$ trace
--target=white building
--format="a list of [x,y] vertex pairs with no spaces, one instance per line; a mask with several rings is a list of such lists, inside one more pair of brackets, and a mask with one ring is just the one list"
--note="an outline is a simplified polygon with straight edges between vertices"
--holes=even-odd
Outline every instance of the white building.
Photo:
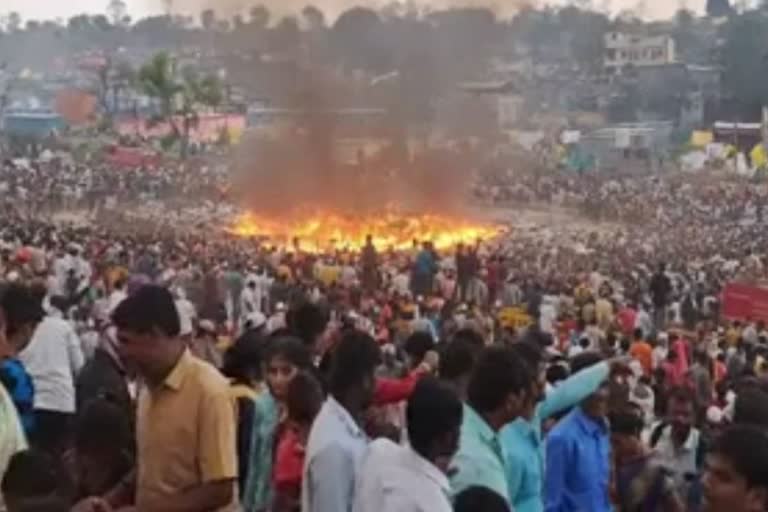
[[605,35],[604,69],[610,74],[620,74],[628,66],[654,66],[670,64],[675,62],[675,42],[671,36],[665,35],[648,37],[631,35],[617,32],[610,32]]

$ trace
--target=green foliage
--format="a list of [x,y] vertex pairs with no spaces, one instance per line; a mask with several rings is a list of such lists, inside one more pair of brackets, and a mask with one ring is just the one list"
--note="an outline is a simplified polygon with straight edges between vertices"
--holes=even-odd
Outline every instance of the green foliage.
[[157,100],[160,106],[160,111],[153,121],[154,123],[167,122],[171,128],[171,135],[181,143],[181,156],[185,158],[191,130],[199,123],[199,108],[204,107],[217,108],[224,102],[224,88],[220,80],[214,75],[200,75],[193,67],[179,70],[175,60],[166,53],[161,53],[156,55],[138,71],[138,83],[141,90],[148,96]]

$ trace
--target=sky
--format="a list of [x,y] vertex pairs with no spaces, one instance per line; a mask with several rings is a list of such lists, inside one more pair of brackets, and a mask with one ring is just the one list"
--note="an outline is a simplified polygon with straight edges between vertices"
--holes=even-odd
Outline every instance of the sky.
[[[68,18],[76,14],[85,13],[105,13],[108,0],[0,0],[0,16],[15,11],[20,13],[24,19],[45,19]],[[177,9],[184,10],[186,14],[196,14],[206,7],[229,4],[232,9],[242,8],[244,12],[249,5],[260,3],[284,6],[294,3],[297,10],[310,2],[327,11],[332,12],[353,4],[371,4],[371,0],[201,0],[173,0]],[[607,0],[607,4],[613,12],[625,9],[637,9],[644,17],[657,18],[669,16],[682,6],[696,10],[701,9],[702,0]],[[163,12],[163,0],[125,0],[128,6],[129,14],[135,18]],[[501,5],[514,3],[507,0],[435,0],[425,0],[424,2],[440,6],[463,4],[490,5],[496,4]],[[592,1],[593,5],[606,6],[606,0]],[[553,4],[567,0],[553,0]]]

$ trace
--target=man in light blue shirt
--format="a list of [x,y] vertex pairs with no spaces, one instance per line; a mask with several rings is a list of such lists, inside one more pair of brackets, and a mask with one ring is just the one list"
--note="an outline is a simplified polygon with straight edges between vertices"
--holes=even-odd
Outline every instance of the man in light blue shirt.
[[[600,387],[562,420],[548,435],[546,449],[545,512],[610,512],[612,508],[609,497],[611,448],[609,431],[606,418],[608,407],[609,392],[607,383]],[[586,352],[574,358],[571,366],[574,373],[600,363],[602,358],[596,353]]]
[[530,397],[531,384],[536,377],[519,355],[507,347],[488,347],[481,353],[471,375],[467,390],[467,401],[465,405],[458,451],[451,465],[453,471],[451,485],[454,496],[471,487],[478,486],[490,489],[511,504],[506,478],[506,464],[498,431],[519,416]]
[[372,401],[375,385],[375,370],[380,361],[379,347],[369,335],[354,331],[346,334],[334,351],[329,386],[330,394],[313,423],[307,443],[302,481],[301,512],[351,512],[354,500],[355,482],[368,445],[368,439],[362,428],[362,416]]
[[[511,502],[515,512],[543,512],[544,508],[543,490],[544,476],[544,452],[541,433],[542,423],[551,417],[577,404],[593,393],[609,377],[610,367],[609,362],[603,362],[576,373],[558,385],[545,395],[541,401],[531,402],[527,411],[501,431],[501,440],[507,464],[507,479]],[[540,391],[545,387],[544,370],[541,350],[532,344],[520,343],[512,346],[526,361],[531,368],[538,368],[539,373],[538,384]]]

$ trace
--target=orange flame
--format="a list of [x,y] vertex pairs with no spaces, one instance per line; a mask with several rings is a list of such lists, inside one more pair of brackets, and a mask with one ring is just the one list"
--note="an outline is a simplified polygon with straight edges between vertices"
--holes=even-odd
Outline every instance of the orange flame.
[[488,239],[499,235],[500,227],[492,224],[484,224],[436,214],[408,215],[387,211],[379,214],[347,215],[336,213],[324,212],[278,220],[250,213],[241,214],[227,231],[237,236],[262,238],[279,247],[295,249],[297,242],[301,250],[309,252],[320,252],[336,249],[356,251],[364,246],[368,235],[372,236],[374,245],[380,249],[409,250],[415,242],[431,241],[436,249],[449,249],[460,243],[474,244],[478,239]]

